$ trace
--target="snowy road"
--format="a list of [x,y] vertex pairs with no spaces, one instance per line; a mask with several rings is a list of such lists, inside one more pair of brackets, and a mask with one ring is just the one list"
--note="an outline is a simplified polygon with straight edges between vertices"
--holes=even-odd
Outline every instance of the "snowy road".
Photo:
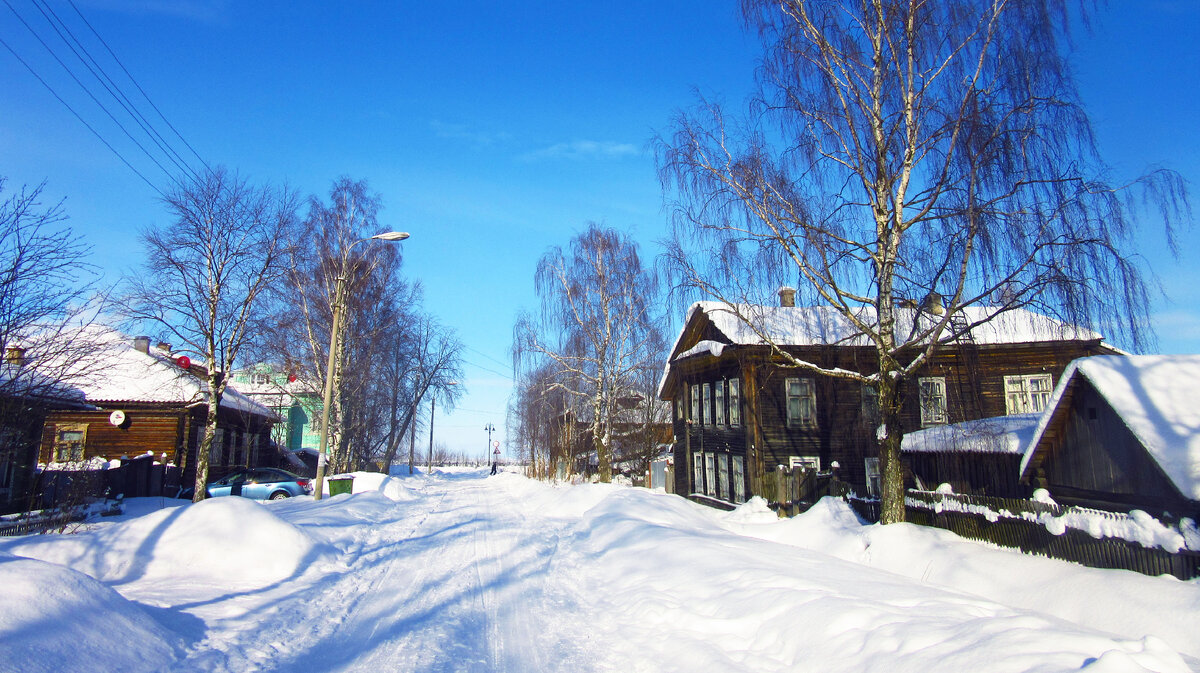
[[[225,672],[666,671],[1186,671],[1195,666],[1200,625],[1200,584],[1088,569],[984,548],[913,527],[864,527],[835,505],[783,523],[762,511],[716,512],[671,496],[600,485],[554,488],[516,476],[466,473],[400,479],[360,474],[354,495],[258,504],[232,497],[164,510],[85,533],[0,542],[0,583],[31,585],[29,600],[47,600],[47,587],[71,566],[81,588],[22,617],[0,598],[0,671],[173,671]],[[123,632],[96,639],[96,622],[120,624]],[[48,614],[63,614],[52,632],[31,627]]]

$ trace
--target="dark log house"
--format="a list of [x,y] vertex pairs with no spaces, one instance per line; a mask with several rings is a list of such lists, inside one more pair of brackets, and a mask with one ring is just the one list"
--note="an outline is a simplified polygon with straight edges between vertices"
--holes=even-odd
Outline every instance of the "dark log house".
[[[872,390],[853,382],[780,365],[768,345],[722,303],[700,302],[692,306],[670,355],[659,391],[659,398],[673,402],[675,491],[736,503],[761,494],[765,471],[804,465],[825,472],[837,466],[838,476],[862,496],[878,494],[877,430],[880,412]],[[942,347],[902,392],[902,431],[986,417],[1041,411],[1066,365],[1078,357],[1117,352],[1104,344],[1101,335],[1018,308],[981,323],[961,338]],[[743,312],[778,345],[798,358],[825,367],[871,373],[875,367],[875,351],[830,307],[794,307],[794,291],[783,288],[780,306],[741,307]],[[968,308],[962,326],[976,324],[996,309]],[[932,318],[913,306],[900,311],[910,321]]]

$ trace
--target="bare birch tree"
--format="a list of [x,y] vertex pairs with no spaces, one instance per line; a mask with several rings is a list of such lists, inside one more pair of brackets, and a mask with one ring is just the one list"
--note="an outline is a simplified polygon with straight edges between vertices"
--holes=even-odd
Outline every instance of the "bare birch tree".
[[216,434],[220,404],[228,383],[227,377],[242,351],[252,339],[264,291],[282,277],[297,206],[296,195],[289,190],[255,186],[222,168],[205,171],[198,179],[167,194],[164,201],[174,220],[170,224],[141,232],[147,254],[142,273],[126,279],[121,311],[130,322],[154,329],[184,352],[193,354],[205,363],[208,392],[206,426],[197,455],[194,500],[204,499],[211,450]]
[[385,469],[393,460],[404,435],[419,416],[418,402],[432,389],[446,394],[443,398],[452,403],[461,392],[443,390],[446,382],[461,376],[461,346],[454,334],[421,311],[421,285],[404,279],[400,245],[361,241],[383,230],[377,218],[383,202],[364,182],[342,177],[334,182],[327,202],[312,196],[296,252],[290,259],[287,288],[277,298],[273,342],[279,361],[319,389],[324,387],[338,276],[345,277],[344,317],[334,359],[333,392],[329,423],[330,467],[337,472],[380,461]]
[[657,280],[641,263],[637,244],[621,232],[592,223],[571,241],[568,251],[555,246],[540,259],[534,283],[542,304],[539,316],[522,315],[515,326],[514,349],[518,365],[543,359],[553,362],[557,371],[551,385],[567,393],[589,421],[601,481],[611,481],[614,421],[619,398],[632,390],[634,372],[662,356],[653,346],[661,342],[659,318],[656,312]]
[[[898,390],[940,345],[977,325],[961,323],[965,306],[994,305],[988,320],[1022,305],[1078,325],[1100,328],[1138,348],[1146,335],[1148,296],[1141,270],[1128,248],[1140,217],[1150,213],[1172,227],[1189,216],[1181,178],[1161,169],[1123,186],[1109,182],[1064,56],[1069,14],[1067,0],[974,0],[959,2],[916,0],[742,0],[744,21],[762,38],[765,50],[755,100],[740,121],[729,121],[721,105],[706,101],[676,118],[671,135],[659,140],[660,171],[674,207],[675,230],[668,254],[679,287],[716,298],[763,337],[768,337],[744,307],[761,303],[779,284],[799,284],[802,301],[833,308],[872,345],[877,356],[873,372],[831,371],[774,348],[783,364],[856,380],[877,389],[883,420],[879,450],[885,523],[903,520]],[[944,311],[901,329],[898,305],[927,297],[945,301]],[[1147,197],[1148,213],[1132,200],[1134,195]]]
[[44,184],[5,194],[6,180],[0,176],[0,357],[0,475],[0,512],[17,506],[22,496],[29,495],[28,506],[32,510],[38,483],[33,474],[42,432],[41,411],[60,404],[82,402],[82,397],[72,385],[96,371],[97,364],[91,356],[93,345],[85,328],[104,307],[94,295],[98,274],[86,260],[90,250],[65,223],[67,218],[59,203],[47,204],[40,202]]

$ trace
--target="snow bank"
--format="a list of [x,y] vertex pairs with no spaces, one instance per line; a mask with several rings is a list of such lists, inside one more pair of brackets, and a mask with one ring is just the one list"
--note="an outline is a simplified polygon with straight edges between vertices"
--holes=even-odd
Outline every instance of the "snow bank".
[[[981,661],[989,672],[1068,671],[1091,665],[1100,671],[1188,671],[1181,657],[1158,638],[1118,638],[970,594],[935,589],[884,569],[730,533],[717,524],[717,519],[745,517],[705,513],[694,503],[633,489],[611,494],[580,518],[573,545],[559,548],[559,557],[578,556],[573,569],[559,559],[560,568],[580,574],[580,601],[590,601],[589,637],[605,642],[626,641],[630,670],[638,669],[637,662],[654,661],[653,671],[815,670],[911,672],[980,670]],[[826,505],[824,516],[845,530],[861,532],[864,527]],[[836,546],[871,559],[874,550],[869,539],[855,543],[841,539]],[[784,522],[728,525],[781,529]],[[838,536],[836,528],[825,534],[826,542]]]
[[806,513],[772,524],[743,524],[727,520],[726,527],[740,533],[821,552],[897,574],[927,584],[954,589],[1016,607],[1035,610],[1129,639],[1158,638],[1187,656],[1200,657],[1200,581],[1182,582],[1171,577],[1151,577],[1130,571],[1094,569],[967,540],[948,531],[909,524],[864,525],[843,501],[825,497]]
[[181,645],[180,639],[156,623],[142,608],[91,577],[58,565],[0,553],[0,585],[3,589],[4,609],[0,611],[0,671],[21,671],[25,673],[92,673],[98,670],[117,670],[129,673],[160,670],[174,660],[174,649]]
[[71,536],[34,536],[0,543],[0,550],[65,566],[106,582],[121,584],[147,579],[185,578],[215,585],[257,585],[281,580],[295,574],[314,558],[326,554],[304,531],[273,513],[271,508],[245,498],[221,496],[188,506],[165,509],[126,522]]
[[[352,492],[354,494],[375,491],[379,492],[391,500],[397,502],[406,502],[416,500],[417,496],[398,478],[376,472],[354,472],[347,475],[353,477]],[[329,493],[327,480],[325,493]]]

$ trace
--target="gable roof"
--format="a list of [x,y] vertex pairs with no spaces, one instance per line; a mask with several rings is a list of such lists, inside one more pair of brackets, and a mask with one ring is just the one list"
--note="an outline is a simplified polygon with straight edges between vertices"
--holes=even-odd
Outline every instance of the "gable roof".
[[[87,337],[94,349],[89,355],[92,360],[87,372],[71,382],[71,386],[84,396],[88,403],[103,405],[118,403],[157,403],[190,406],[206,402],[209,388],[207,381],[193,372],[181,368],[170,355],[153,349],[149,352],[141,352],[133,346],[131,339],[108,327],[92,326],[87,328]],[[269,408],[251,400],[231,386],[227,386],[221,401],[221,408],[273,418],[278,417]]]
[[1081,358],[1072,362],[1062,376],[1032,437],[1024,450],[1020,471],[1024,475],[1051,421],[1059,412],[1060,403],[1071,381],[1077,376],[1085,378],[1106,401],[1181,493],[1189,499],[1200,500],[1200,355],[1148,355],[1120,356],[1109,355]]
[[[689,311],[685,324],[698,312],[706,315],[717,329],[735,345],[760,345],[768,343],[736,314],[741,314],[774,342],[782,346],[838,345],[867,346],[871,344],[846,317],[830,306],[791,307],[740,305],[733,308],[721,302],[706,301],[693,304]],[[970,330],[974,342],[981,345],[1010,344],[1071,340],[1100,340],[1103,336],[1091,330],[1063,323],[1055,319],[1021,308],[1003,310],[988,306],[970,306],[960,309],[968,324],[981,323]],[[916,321],[928,320],[929,314],[914,308],[897,308],[896,334],[908,334]],[[877,323],[874,308],[864,307],[858,313],[859,319],[869,324]]]
[[[784,347],[827,346],[865,347],[873,344],[844,316],[831,306],[788,307],[744,304],[732,305],[715,301],[703,301],[692,304],[669,355],[659,387],[659,396],[664,393],[669,382],[671,363],[688,358],[709,355],[719,358],[727,346],[761,346],[769,343],[745,321],[749,320],[771,342]],[[990,306],[969,306],[959,309],[968,325],[975,325],[970,331],[972,341],[978,345],[1006,345],[1060,341],[1102,341],[1102,335],[1089,329],[1065,323],[1023,308],[1004,309]],[[930,320],[929,314],[917,308],[899,307],[896,311],[896,334],[909,334],[914,326]],[[683,349],[692,324],[705,317],[725,341],[707,339]],[[860,321],[870,324],[878,323],[873,307],[863,307],[858,314]]]

